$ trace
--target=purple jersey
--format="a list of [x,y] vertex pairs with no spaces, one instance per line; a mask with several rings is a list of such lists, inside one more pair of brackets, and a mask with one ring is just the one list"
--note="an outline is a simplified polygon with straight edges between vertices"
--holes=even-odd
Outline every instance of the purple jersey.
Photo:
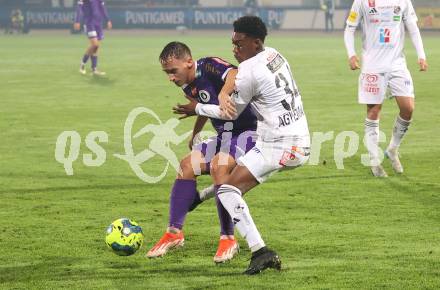
[[103,0],[79,0],[78,3],[76,13],[76,18],[75,22],[79,23],[83,19],[84,24],[88,26],[100,24],[104,21],[109,21],[108,13]]
[[[218,105],[219,103],[218,96],[225,82],[228,71],[236,67],[229,63],[217,57],[208,57],[200,59],[196,62],[196,79],[190,84],[183,87],[183,89],[186,95],[195,99],[199,102],[205,104],[211,104]],[[245,131],[255,131],[257,126],[257,120],[249,105],[246,108],[235,121],[229,121],[212,118],[210,118],[212,124],[219,135],[224,131],[224,124],[228,122],[233,122],[233,127],[232,131],[234,135],[239,134]]]

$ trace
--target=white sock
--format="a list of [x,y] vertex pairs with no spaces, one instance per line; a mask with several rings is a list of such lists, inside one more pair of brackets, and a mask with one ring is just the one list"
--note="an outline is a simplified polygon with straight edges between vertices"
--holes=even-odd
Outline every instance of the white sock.
[[241,195],[241,191],[237,188],[233,186],[229,185],[222,185],[218,191],[218,196],[222,204],[231,216],[235,226],[242,237],[245,238],[251,251],[254,252],[265,246],[265,244],[261,237],[251,216],[247,205]]
[[401,143],[403,138],[407,131],[410,125],[412,120],[408,120],[408,121],[403,119],[398,115],[395,121],[395,122],[392,133],[392,137],[390,141],[390,143],[388,147],[390,149],[395,149],[399,147]]
[[378,144],[379,146],[379,120],[371,120],[367,118],[365,120],[365,144],[369,153],[370,157],[371,166],[376,166],[380,164],[379,159]]
[[202,201],[208,200],[209,199],[215,196],[214,184],[211,185],[203,189],[199,192],[199,196]]

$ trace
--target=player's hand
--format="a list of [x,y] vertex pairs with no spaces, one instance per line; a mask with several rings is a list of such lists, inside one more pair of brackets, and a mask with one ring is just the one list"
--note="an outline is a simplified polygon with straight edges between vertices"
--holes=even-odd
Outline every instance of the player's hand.
[[235,108],[234,104],[231,98],[228,94],[221,92],[218,97],[219,101],[219,106],[222,111],[225,110],[225,111],[230,110],[234,108]]
[[220,93],[218,97],[219,97],[219,106],[223,117],[225,117],[229,119],[232,119],[234,115],[235,116],[237,112],[236,111],[235,105],[231,97],[231,96],[228,95],[224,93]]
[[352,56],[349,60],[349,65],[351,70],[355,70],[360,69],[360,66],[358,57],[356,55]]
[[109,21],[107,23],[107,29],[110,30],[112,29],[112,23],[113,22]]
[[173,109],[174,114],[178,114],[182,116],[179,117],[179,119],[183,119],[188,117],[196,115],[196,113],[195,109],[198,102],[191,98],[186,98],[190,101],[188,102],[190,103],[182,105],[178,103]]
[[221,117],[224,119],[229,120],[233,120],[237,114],[237,112],[235,106],[230,109],[224,110],[221,111]]
[[420,71],[427,71],[428,67],[428,64],[426,60],[424,59],[419,59],[418,63],[420,68]]
[[74,23],[73,27],[75,31],[79,31],[80,29],[80,23],[76,23],[78,22]]

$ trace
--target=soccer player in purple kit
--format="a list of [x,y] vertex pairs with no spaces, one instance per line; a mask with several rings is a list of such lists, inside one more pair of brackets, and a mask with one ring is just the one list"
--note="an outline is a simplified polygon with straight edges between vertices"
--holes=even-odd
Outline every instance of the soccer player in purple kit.
[[[180,161],[181,170],[174,183],[170,197],[169,225],[166,232],[162,237],[147,253],[147,257],[152,258],[160,257],[167,253],[170,249],[183,246],[184,240],[182,229],[186,215],[201,203],[205,198],[197,192],[197,186],[196,177],[202,174],[211,174],[215,186],[213,196],[226,179],[236,164],[235,160],[246,153],[254,146],[255,132],[257,120],[249,106],[238,119],[233,122],[210,118],[212,124],[218,135],[196,145],[192,145],[192,151]],[[178,42],[171,42],[165,46],[159,58],[163,71],[167,74],[170,81],[182,88],[187,98],[193,102],[218,105],[218,95],[222,92],[228,94],[233,93],[235,77],[237,71],[235,66],[219,58],[213,57],[207,57],[194,61],[190,50],[185,44]],[[214,262],[221,263],[232,259],[239,249],[238,244],[234,237],[234,225],[228,213],[216,198],[217,207],[221,228],[219,246],[214,258]],[[208,119],[203,112],[199,112],[193,131],[193,138],[200,132]],[[182,105],[178,105],[174,109],[177,114]]]
[[76,16],[74,27],[75,30],[80,30],[80,24],[83,19],[85,32],[87,33],[90,43],[82,59],[79,71],[84,75],[86,74],[85,66],[90,57],[91,59],[91,66],[93,75],[103,76],[105,73],[97,69],[98,59],[98,50],[101,42],[104,36],[102,26],[102,22],[105,21],[107,25],[107,29],[112,29],[112,23],[109,18],[108,13],[103,0],[79,0],[77,5]]

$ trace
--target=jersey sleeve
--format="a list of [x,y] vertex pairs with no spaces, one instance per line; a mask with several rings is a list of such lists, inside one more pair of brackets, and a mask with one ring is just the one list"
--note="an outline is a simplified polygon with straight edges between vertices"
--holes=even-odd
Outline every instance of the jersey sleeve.
[[355,0],[353,3],[352,7],[348,16],[346,23],[348,26],[352,26],[356,27],[359,25],[360,21],[362,18],[362,4],[361,0]]
[[216,80],[220,79],[223,81],[225,81],[227,75],[230,70],[236,68],[235,66],[224,60],[220,58],[214,57],[210,57],[208,58],[204,58],[199,61],[200,68],[203,74],[207,75],[209,79]]
[[412,42],[417,52],[417,54],[419,59],[425,59],[426,61],[426,55],[424,49],[423,42],[421,37],[419,28],[418,27],[416,22],[405,22],[405,25],[407,29]]
[[235,82],[235,91],[233,95],[234,97],[234,101],[237,107],[237,111],[239,111],[239,107],[247,106],[253,97],[256,93],[255,79],[253,70],[248,66],[243,67],[239,67]]
[[414,8],[412,4],[411,0],[406,0],[407,4],[402,14],[402,19],[405,23],[416,22],[418,21],[418,19]]

